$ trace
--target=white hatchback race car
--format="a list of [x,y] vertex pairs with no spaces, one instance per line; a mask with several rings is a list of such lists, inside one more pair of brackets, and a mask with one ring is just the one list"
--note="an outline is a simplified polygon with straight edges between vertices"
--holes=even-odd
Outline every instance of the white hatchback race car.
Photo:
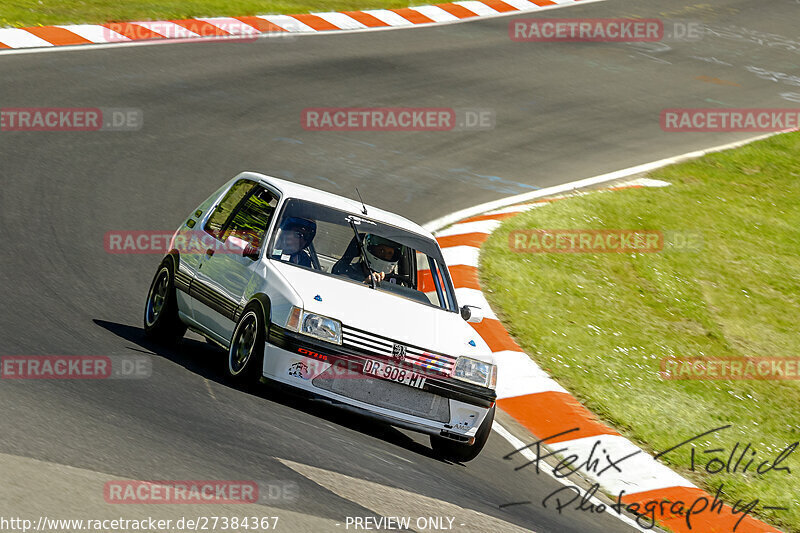
[[429,434],[433,450],[443,458],[464,462],[476,458],[488,438],[495,412],[497,368],[487,345],[467,323],[483,320],[479,307],[459,306],[440,248],[430,232],[400,216],[349,199],[277,178],[246,172],[235,177],[202,203],[173,235],[169,252],[161,263],[149,289],[144,316],[145,333],[165,341],[182,337],[188,327],[228,350],[227,372],[237,380],[266,378],[304,390],[335,405],[381,419],[389,424]]

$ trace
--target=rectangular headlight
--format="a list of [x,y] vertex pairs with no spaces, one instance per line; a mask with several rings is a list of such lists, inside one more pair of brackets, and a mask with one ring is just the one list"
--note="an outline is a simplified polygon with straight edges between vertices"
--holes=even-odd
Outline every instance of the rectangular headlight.
[[463,356],[458,358],[451,377],[485,387],[495,388],[496,384],[497,369],[496,365],[475,359]]
[[339,321],[313,313],[301,312],[301,319],[297,320],[299,317],[295,311],[298,308],[293,308],[287,326],[302,334],[309,336],[328,342],[341,345],[342,341],[341,324]]

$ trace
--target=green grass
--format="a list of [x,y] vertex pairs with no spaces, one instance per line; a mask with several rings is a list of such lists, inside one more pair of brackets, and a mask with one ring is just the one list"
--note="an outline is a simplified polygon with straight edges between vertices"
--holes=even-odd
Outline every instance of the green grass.
[[[661,379],[659,372],[662,357],[800,357],[800,133],[777,136],[745,147],[662,169],[649,176],[672,183],[671,187],[635,189],[571,197],[508,219],[487,241],[481,251],[481,281],[490,302],[516,340],[531,357],[594,412],[648,450],[661,451],[702,432],[730,423],[733,427],[699,442],[697,453],[713,448],[732,449],[735,442],[752,443],[762,461],[775,458],[786,446],[800,440],[800,381],[678,381]],[[699,251],[668,251],[646,254],[513,253],[509,248],[509,231],[533,228],[653,229],[701,232],[703,243]],[[667,464],[712,492],[723,482],[727,503],[758,498],[762,505],[789,507],[789,511],[760,512],[760,517],[786,529],[800,532],[800,449],[788,458],[791,475],[784,472],[709,475],[689,471],[689,450],[664,456]]]
[[160,20],[216,16],[278,14],[298,14],[316,12],[407,7],[411,5],[425,5],[425,1],[413,2],[398,0],[168,0],[156,2],[140,0],[4,0],[0,4],[0,27],[20,27],[40,25],[89,23],[102,23],[112,21]]

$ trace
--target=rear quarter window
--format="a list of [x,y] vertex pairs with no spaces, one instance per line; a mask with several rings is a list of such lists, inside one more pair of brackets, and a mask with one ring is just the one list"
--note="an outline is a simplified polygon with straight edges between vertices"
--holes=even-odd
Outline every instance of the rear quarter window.
[[233,185],[218,204],[207,220],[204,230],[218,240],[222,240],[222,232],[230,216],[242,200],[253,187],[256,183],[246,180],[241,180]]

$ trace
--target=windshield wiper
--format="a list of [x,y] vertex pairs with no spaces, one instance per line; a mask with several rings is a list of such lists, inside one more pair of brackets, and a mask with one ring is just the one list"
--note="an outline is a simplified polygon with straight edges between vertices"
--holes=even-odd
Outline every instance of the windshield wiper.
[[368,268],[369,274],[370,283],[372,288],[377,290],[377,283],[373,275],[373,271],[369,263],[361,241],[359,238],[359,234],[353,217],[348,217],[348,221],[352,229],[353,229],[356,241],[363,264]]

